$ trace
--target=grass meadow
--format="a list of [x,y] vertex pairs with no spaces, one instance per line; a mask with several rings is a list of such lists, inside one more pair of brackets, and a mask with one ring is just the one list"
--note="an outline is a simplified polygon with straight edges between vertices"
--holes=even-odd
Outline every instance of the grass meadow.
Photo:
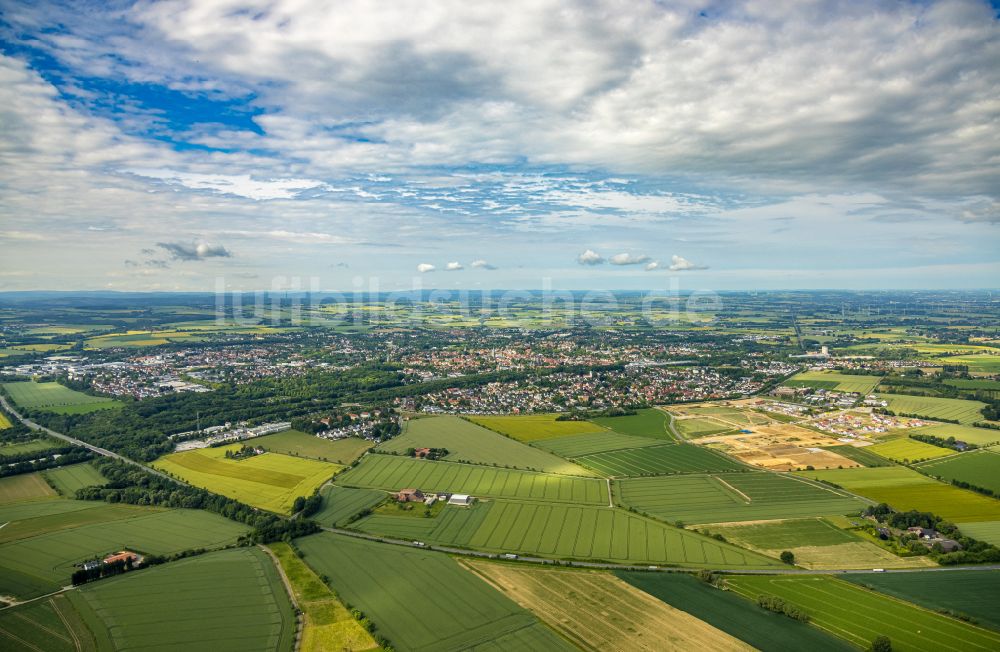
[[973,650],[985,652],[1000,648],[1000,633],[982,629],[908,603],[897,600],[832,577],[758,577],[740,576],[726,579],[733,590],[751,600],[762,594],[778,596],[808,613],[812,624],[864,649],[879,635],[886,635],[891,639],[893,650],[901,652],[920,652],[931,649],[964,652]]
[[525,649],[570,650],[574,648],[538,621],[535,617],[445,554],[361,541],[328,533],[319,533],[296,541],[308,564],[318,573],[329,577],[331,586],[346,603],[361,610],[376,626],[378,631],[399,650],[462,650],[481,646],[495,650]]
[[48,382],[38,383],[31,381],[23,381],[2,384],[16,405],[26,409],[38,409],[63,414],[84,414],[98,410],[122,407],[122,403],[113,399],[88,395],[71,389],[55,382]]
[[674,608],[608,573],[558,569],[542,569],[478,561],[463,560],[463,564],[520,605],[528,609],[583,650],[666,650],[671,649],[748,650],[748,646],[724,632],[684,612]]
[[6,456],[19,455],[25,453],[32,453],[46,451],[60,446],[61,444],[52,438],[45,437],[27,441],[12,443],[6,443],[0,444],[0,456]]
[[240,444],[223,447],[199,449],[171,454],[154,461],[154,467],[172,474],[192,484],[260,508],[279,513],[288,513],[296,497],[310,495],[343,467],[332,463],[275,453],[267,453],[240,460],[226,459],[225,450],[239,450]]
[[409,457],[376,454],[367,456],[359,465],[338,476],[337,485],[395,490],[411,487],[427,492],[467,493],[479,497],[515,498],[596,505],[607,505],[609,499],[605,482],[601,479],[541,473],[447,462],[414,459]]
[[331,462],[347,466],[374,445],[370,441],[360,438],[351,437],[338,440],[330,440],[294,430],[287,430],[282,432],[253,439],[252,445],[261,447],[270,452]]
[[688,574],[635,572],[620,571],[615,573],[618,577],[669,605],[686,612],[758,649],[775,651],[792,650],[809,650],[815,652],[851,652],[857,649],[845,641],[809,625],[763,609],[728,591],[722,591]]
[[448,460],[574,475],[593,476],[593,472],[550,453],[522,443],[455,416],[442,416],[414,419],[407,422],[404,433],[379,446],[380,450],[404,454],[408,448],[427,447],[445,448],[449,450]]
[[271,559],[258,548],[238,548],[211,553],[125,574],[86,585],[78,590],[84,602],[104,624],[115,650],[201,650],[213,652],[292,652],[297,622],[291,604]]
[[864,506],[863,502],[842,492],[816,484],[801,482],[792,477],[768,473],[733,473],[722,476],[706,475],[691,475],[625,479],[616,481],[621,502],[642,512],[669,521],[681,521],[687,524],[702,523],[717,523],[839,515],[859,512]]
[[630,415],[614,417],[600,417],[590,420],[603,427],[625,435],[639,436],[670,440],[674,439],[668,428],[668,416],[663,411],[653,408],[637,410],[635,415]]

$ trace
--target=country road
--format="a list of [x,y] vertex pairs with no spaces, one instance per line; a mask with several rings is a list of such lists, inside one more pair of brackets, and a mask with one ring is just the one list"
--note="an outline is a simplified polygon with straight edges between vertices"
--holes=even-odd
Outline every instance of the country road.
[[106,449],[88,443],[42,426],[25,417],[12,407],[4,397],[0,394],[0,403],[6,411],[13,415],[23,424],[30,429],[43,432],[50,436],[87,449],[100,455],[118,460],[142,469],[147,472],[160,477],[180,484],[187,485],[187,483],[163,473],[141,463]]
[[[431,550],[461,556],[506,560],[534,564],[609,570],[674,572],[695,573],[701,569],[667,566],[615,564],[616,563],[559,560],[519,555],[509,558],[500,553],[493,553],[429,544],[420,542],[366,534],[350,530],[323,527],[323,530],[331,533],[375,542],[409,547],[424,550]],[[776,575],[836,575],[852,573],[901,573],[924,572],[945,572],[975,570],[1000,570],[1000,564],[987,565],[927,567],[907,569],[887,569],[880,571],[871,569],[833,570],[811,570],[794,568],[761,570],[712,568],[713,572],[733,574]]]

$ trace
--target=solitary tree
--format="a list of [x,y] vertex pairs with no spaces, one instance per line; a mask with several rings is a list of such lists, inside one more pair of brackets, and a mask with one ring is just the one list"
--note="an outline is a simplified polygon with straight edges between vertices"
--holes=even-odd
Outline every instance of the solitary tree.
[[870,649],[871,652],[892,652],[892,646],[890,638],[884,635],[877,636],[872,642]]
[[780,556],[780,560],[784,563],[789,565],[793,565],[795,560],[794,554],[790,551],[785,551],[781,552]]

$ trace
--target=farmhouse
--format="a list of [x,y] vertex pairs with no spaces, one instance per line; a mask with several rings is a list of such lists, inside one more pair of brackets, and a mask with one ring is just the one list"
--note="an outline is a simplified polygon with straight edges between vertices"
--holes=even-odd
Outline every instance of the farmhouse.
[[108,556],[103,559],[103,564],[112,564],[118,562],[134,564],[141,560],[140,556],[134,552],[126,551],[121,551],[119,552]]
[[424,494],[419,489],[413,488],[405,488],[395,494],[396,500],[399,502],[423,502],[425,498]]
[[472,504],[474,500],[474,497],[464,494],[452,494],[448,501],[448,505],[467,506]]

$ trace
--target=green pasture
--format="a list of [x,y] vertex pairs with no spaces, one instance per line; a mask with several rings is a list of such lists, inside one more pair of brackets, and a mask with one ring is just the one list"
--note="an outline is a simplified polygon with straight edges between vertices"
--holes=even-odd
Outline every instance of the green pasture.
[[370,509],[387,498],[387,494],[382,491],[366,489],[355,489],[331,485],[327,485],[321,491],[323,498],[323,503],[320,511],[310,517],[323,525],[332,527],[342,525],[352,517],[366,509]]
[[922,472],[948,481],[955,480],[963,481],[975,486],[991,489],[1000,496],[1000,453],[992,450],[983,449],[950,456],[945,459],[930,461],[919,464],[917,468]]
[[624,479],[615,481],[622,503],[639,511],[669,521],[680,521],[687,524],[702,523],[719,523],[848,514],[859,512],[865,503],[840,491],[817,484],[801,482],[794,477],[763,472],[721,474],[719,475],[690,475]]
[[[13,443],[6,443],[0,444],[0,456],[9,456],[40,452],[52,449],[58,447],[62,444],[54,439],[46,437],[28,441]],[[4,418],[1,412],[0,414],[0,419]]]
[[888,401],[888,409],[898,414],[908,414],[931,419],[939,419],[957,421],[961,424],[969,424],[983,420],[981,411],[985,404],[979,401],[945,398],[903,395],[899,394],[878,394],[879,398]]
[[552,438],[592,432],[604,432],[604,428],[587,421],[556,421],[558,415],[550,414],[509,416],[480,416],[470,417],[471,421],[486,428],[524,442],[530,442]]
[[144,511],[148,514],[109,522],[103,522],[50,532],[0,545],[0,594],[10,594],[22,597],[33,597],[55,589],[68,582],[75,565],[92,558],[125,548],[141,552],[166,555],[193,548],[212,548],[232,544],[246,528],[214,514],[198,510]]
[[606,483],[599,479],[488,467],[476,465],[414,459],[408,456],[367,455],[360,464],[337,477],[337,484],[345,486],[398,490],[405,488],[418,488],[425,492],[467,493],[472,495],[601,505],[608,503]]
[[709,418],[694,417],[694,418],[675,419],[674,423],[674,427],[682,437],[690,439],[716,435],[737,430],[737,426],[722,422]]
[[270,558],[258,548],[239,548],[211,553],[125,574],[86,585],[79,590],[87,606],[106,627],[115,650],[183,650],[211,652],[292,651],[295,639],[296,619],[282,582]]
[[407,422],[404,433],[378,446],[380,450],[405,454],[408,448],[426,447],[431,448],[446,448],[449,452],[447,460],[574,475],[593,476],[593,472],[543,450],[522,443],[455,416],[443,416],[415,419]]
[[864,649],[879,635],[889,636],[894,651],[952,650],[959,652],[996,650],[1000,645],[1000,633],[978,628],[948,617],[832,577],[791,577],[740,576],[727,578],[727,583],[737,593],[753,601],[761,594],[778,596],[809,614],[812,624]]
[[843,640],[807,624],[762,609],[729,591],[722,591],[688,574],[618,571],[614,575],[675,608],[686,612],[760,650],[767,652],[782,652],[788,650],[809,650],[815,652],[849,652],[856,649]]
[[109,398],[93,396],[73,390],[55,382],[48,382],[38,383],[31,381],[19,381],[21,382],[4,383],[3,387],[18,406],[27,409],[38,409],[63,414],[82,414],[98,410],[121,407],[123,403]]
[[576,458],[579,463],[594,469],[604,475],[614,477],[640,476],[685,473],[725,472],[746,469],[744,465],[709,449],[689,444],[668,444],[660,446],[614,451],[583,456]]
[[444,652],[470,649],[511,650],[570,650],[574,648],[542,624],[532,615],[474,574],[464,569],[453,559],[443,554],[357,540],[328,533],[321,533],[297,540],[296,544],[305,554],[305,560],[318,574],[329,576],[331,586],[345,602],[362,611],[397,650],[432,650]]
[[252,439],[252,445],[261,447],[270,452],[278,453],[296,457],[303,457],[332,462],[342,465],[348,465],[360,456],[372,446],[371,442],[362,438],[353,437],[336,440],[328,439],[294,430],[287,430],[282,432]]
[[981,625],[1000,630],[1000,612],[996,607],[1000,602],[1000,571],[967,569],[959,572],[853,574],[842,576],[848,581],[915,604],[934,611],[945,610],[953,614],[972,618]]

